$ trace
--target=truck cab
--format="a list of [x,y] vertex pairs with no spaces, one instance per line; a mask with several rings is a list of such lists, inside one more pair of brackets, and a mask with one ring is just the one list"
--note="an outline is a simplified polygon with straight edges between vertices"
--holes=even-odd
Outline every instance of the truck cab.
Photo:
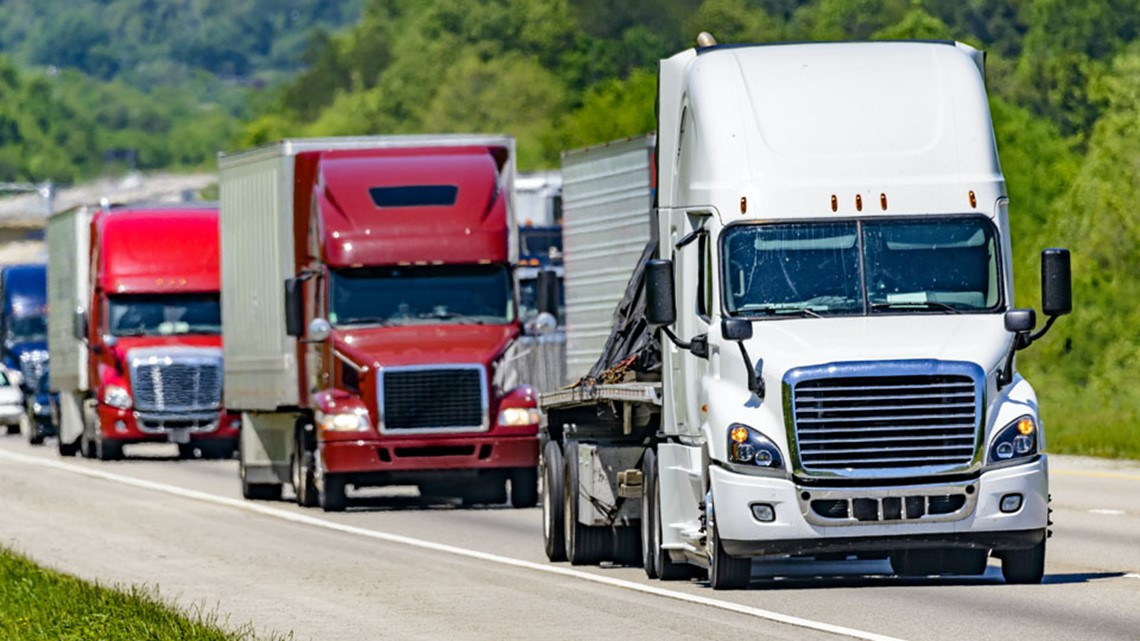
[[42,264],[7,265],[0,272],[0,336],[0,358],[6,368],[19,374],[20,384],[26,393],[36,389],[41,378],[47,375],[48,360],[47,335],[46,265]]
[[[626,486],[639,485],[646,570],[653,576],[676,579],[688,565],[706,568],[713,588],[744,587],[754,558],[787,555],[885,556],[899,575],[981,574],[991,553],[1003,560],[1003,575],[1011,582],[1040,582],[1049,520],[1047,458],[1036,393],[1016,371],[1014,353],[1038,339],[1033,311],[1013,308],[1008,199],[990,124],[981,52],[959,43],[885,42],[700,47],[661,61],[659,82],[658,193],[654,230],[657,258],[644,264],[645,320],[660,331],[659,395],[643,404],[658,408],[659,432],[636,474],[624,475]],[[1050,324],[1071,309],[1068,252],[1048,249],[1043,254],[1043,302]],[[544,402],[556,423],[557,404]]]
[[[236,448],[240,418],[224,409],[222,401],[222,359],[219,285],[218,213],[216,207],[154,205],[113,207],[66,212],[49,229],[49,245],[55,231],[52,284],[61,302],[73,300],[80,304],[69,308],[61,305],[52,349],[65,350],[66,357],[79,360],[79,376],[61,370],[56,389],[61,392],[62,448],[78,437],[78,446],[83,455],[107,460],[120,457],[124,445],[148,442],[176,442],[183,457],[193,456],[196,449],[206,458],[228,458]],[[69,292],[68,278],[84,291]],[[64,336],[65,325],[71,325],[71,336]],[[76,227],[87,226],[83,234],[75,234]]]
[[[221,158],[227,364],[226,386],[245,416],[242,456],[243,492],[247,498],[279,498],[283,481],[292,484],[298,503],[335,511],[347,507],[346,486],[416,485],[426,498],[460,498],[466,503],[500,503],[509,500],[518,507],[535,505],[538,416],[534,391],[520,383],[515,361],[521,326],[515,289],[512,211],[513,141],[506,138],[437,137],[297,140]],[[242,254],[260,255],[262,243],[242,244],[256,216],[272,217],[274,227],[291,235],[289,263],[272,270],[245,264]],[[263,290],[281,297],[274,345],[257,346],[251,334],[267,331],[253,321],[250,292]],[[251,200],[254,175],[291,191],[291,196],[270,213]],[[297,367],[274,369],[272,377],[252,375],[267,364],[269,350]]]

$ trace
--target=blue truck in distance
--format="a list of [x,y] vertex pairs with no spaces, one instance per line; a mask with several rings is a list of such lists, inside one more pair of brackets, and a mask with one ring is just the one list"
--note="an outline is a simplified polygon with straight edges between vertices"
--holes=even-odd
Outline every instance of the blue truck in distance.
[[10,372],[18,372],[29,421],[29,440],[34,444],[40,443],[44,437],[54,434],[54,423],[52,417],[51,398],[41,380],[48,377],[46,276],[46,265],[42,264],[6,265],[0,272],[0,360]]

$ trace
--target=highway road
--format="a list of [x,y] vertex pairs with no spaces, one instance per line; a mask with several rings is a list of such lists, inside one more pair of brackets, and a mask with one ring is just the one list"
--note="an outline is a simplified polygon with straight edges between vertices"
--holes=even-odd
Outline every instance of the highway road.
[[470,509],[421,503],[413,492],[388,491],[359,496],[347,513],[329,515],[283,502],[250,502],[240,499],[235,461],[173,461],[164,445],[139,448],[129,460],[111,463],[59,458],[53,447],[33,448],[17,437],[0,438],[0,542],[48,566],[105,583],[136,583],[159,587],[163,597],[183,607],[218,611],[235,625],[251,621],[260,632],[294,633],[297,639],[596,639],[602,635],[622,639],[864,639],[868,640],[1015,639],[1140,639],[1140,465],[1069,457],[1051,458],[1055,533],[1050,542],[1045,583],[1038,586],[1004,586],[996,564],[979,578],[903,580],[891,576],[886,562],[756,562],[749,590],[715,593],[701,580],[669,584],[647,580],[640,568],[577,568],[547,562],[542,552],[540,510]]

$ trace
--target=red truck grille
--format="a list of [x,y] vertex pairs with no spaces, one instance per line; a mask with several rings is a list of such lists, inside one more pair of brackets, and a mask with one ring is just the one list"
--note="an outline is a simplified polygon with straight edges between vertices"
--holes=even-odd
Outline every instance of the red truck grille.
[[483,431],[489,428],[486,378],[483,368],[478,365],[387,368],[380,371],[378,387],[382,417],[381,431]]

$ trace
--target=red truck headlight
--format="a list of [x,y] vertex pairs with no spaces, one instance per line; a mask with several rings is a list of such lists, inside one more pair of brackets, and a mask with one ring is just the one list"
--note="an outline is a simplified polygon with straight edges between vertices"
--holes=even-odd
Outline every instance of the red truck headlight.
[[315,417],[318,428],[322,431],[348,432],[357,431],[366,431],[370,429],[370,424],[366,413],[362,411],[328,413],[318,412]]
[[502,426],[528,426],[540,424],[540,415],[538,410],[534,408],[527,408],[511,407],[500,410],[498,417],[497,423]]

